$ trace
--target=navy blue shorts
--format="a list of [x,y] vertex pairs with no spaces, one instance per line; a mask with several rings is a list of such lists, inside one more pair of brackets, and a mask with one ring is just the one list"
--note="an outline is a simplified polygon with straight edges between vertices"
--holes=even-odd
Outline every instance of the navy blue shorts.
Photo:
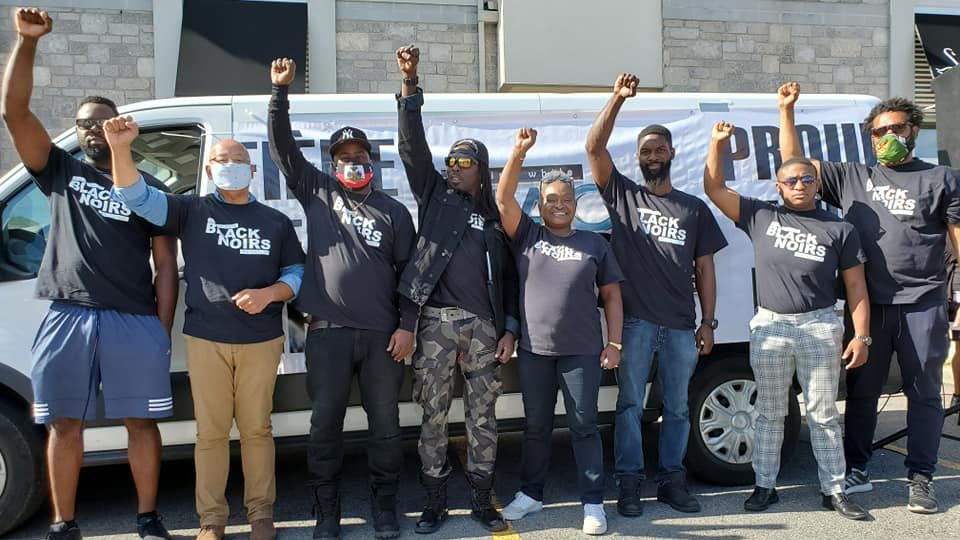
[[60,418],[89,419],[96,418],[98,390],[102,390],[106,418],[158,418],[170,416],[173,410],[169,371],[171,351],[170,338],[157,316],[137,315],[105,309],[91,308],[65,302],[54,302],[45,316],[38,331],[32,348],[33,364],[31,377],[34,395],[34,417],[37,424],[48,423]]

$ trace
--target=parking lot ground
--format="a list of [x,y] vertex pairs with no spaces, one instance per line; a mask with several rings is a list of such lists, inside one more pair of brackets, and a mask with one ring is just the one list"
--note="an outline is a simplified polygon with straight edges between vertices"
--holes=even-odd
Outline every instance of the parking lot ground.
[[[615,512],[617,490],[612,472],[612,429],[604,428],[607,511],[610,537],[689,539],[709,538],[726,539],[878,539],[960,539],[960,443],[943,439],[936,482],[940,513],[928,516],[912,514],[905,509],[907,491],[902,454],[907,442],[902,439],[877,452],[869,468],[876,487],[872,493],[854,495],[873,515],[871,522],[848,522],[833,512],[821,510],[815,464],[805,424],[795,456],[783,464],[778,487],[782,501],[764,513],[745,513],[741,506],[753,487],[723,487],[706,485],[691,477],[691,489],[704,508],[700,514],[681,514],[656,501],[656,486],[648,480],[644,486],[644,516],[624,519]],[[84,468],[81,481],[78,518],[86,539],[137,540],[133,525],[136,508],[132,485],[126,465]],[[558,430],[554,436],[552,472],[545,496],[545,510],[512,524],[512,530],[497,536],[503,540],[584,538],[580,528],[582,513],[575,487],[575,471],[569,436],[565,430]],[[412,533],[423,499],[417,480],[418,460],[415,441],[404,441],[405,463],[401,483],[402,538],[411,539],[486,539],[492,536],[469,518],[469,490],[462,471],[463,439],[454,438],[449,452],[455,468],[449,487],[451,516],[439,533],[426,537]],[[278,456],[278,499],[275,516],[282,540],[310,539],[312,531],[312,499],[305,485],[306,471],[304,452],[288,450]],[[192,538],[197,532],[193,501],[193,464],[189,461],[165,462],[161,482],[160,509],[171,532],[180,538]],[[372,538],[364,447],[355,445],[346,451],[343,476],[343,538],[347,540]],[[522,437],[519,433],[503,434],[498,457],[497,488],[500,503],[507,504],[518,488]],[[249,532],[242,509],[242,485],[239,461],[235,458],[227,495],[232,504],[228,536],[245,539]],[[905,425],[906,399],[895,395],[883,404],[876,437],[892,433]],[[43,538],[48,517],[45,509],[24,526],[6,536],[11,540]],[[653,476],[657,434],[654,425],[644,431],[648,475]],[[945,432],[960,437],[956,416],[946,421]]]

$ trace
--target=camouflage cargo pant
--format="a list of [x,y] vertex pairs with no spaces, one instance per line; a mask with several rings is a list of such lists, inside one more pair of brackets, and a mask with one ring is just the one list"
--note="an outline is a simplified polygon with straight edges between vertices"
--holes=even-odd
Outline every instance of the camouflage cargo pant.
[[495,357],[497,338],[493,322],[476,317],[446,322],[432,316],[421,315],[417,336],[417,349],[414,359],[414,399],[424,410],[418,449],[424,473],[435,478],[446,476],[451,471],[446,457],[448,442],[448,413],[453,396],[455,370],[458,363],[464,378],[464,389],[463,393],[467,439],[467,472],[487,477],[493,473],[497,449],[497,432],[495,405],[501,391],[499,364]]

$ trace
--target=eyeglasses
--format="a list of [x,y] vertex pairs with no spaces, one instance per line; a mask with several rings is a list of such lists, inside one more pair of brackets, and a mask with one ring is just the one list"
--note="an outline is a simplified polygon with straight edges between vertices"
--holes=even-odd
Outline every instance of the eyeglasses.
[[795,189],[798,182],[802,183],[805,186],[809,186],[815,182],[816,178],[811,175],[805,175],[801,177],[794,176],[786,178],[777,182],[788,186],[792,189]]
[[76,119],[75,122],[77,127],[79,128],[88,130],[94,127],[98,127],[102,128],[103,124],[109,119],[97,119],[84,118],[80,119]]
[[871,129],[871,134],[875,137],[882,137],[891,130],[895,133],[899,134],[903,134],[911,124],[909,122],[900,123],[892,124]]
[[462,156],[451,155],[446,158],[446,164],[449,169],[456,166],[460,169],[469,169],[474,166],[474,159],[470,157]]

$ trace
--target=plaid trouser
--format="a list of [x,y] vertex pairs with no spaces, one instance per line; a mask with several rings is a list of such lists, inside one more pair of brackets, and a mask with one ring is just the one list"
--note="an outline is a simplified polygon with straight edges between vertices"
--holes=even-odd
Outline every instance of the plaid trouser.
[[795,371],[803,393],[813,451],[817,462],[822,494],[832,495],[841,492],[845,474],[845,464],[838,410],[836,404],[841,358],[842,324],[832,307],[799,314],[779,314],[760,307],[750,323],[750,363],[758,385],[756,440],[752,461],[757,487],[774,488],[780,466],[780,456],[792,380]]

